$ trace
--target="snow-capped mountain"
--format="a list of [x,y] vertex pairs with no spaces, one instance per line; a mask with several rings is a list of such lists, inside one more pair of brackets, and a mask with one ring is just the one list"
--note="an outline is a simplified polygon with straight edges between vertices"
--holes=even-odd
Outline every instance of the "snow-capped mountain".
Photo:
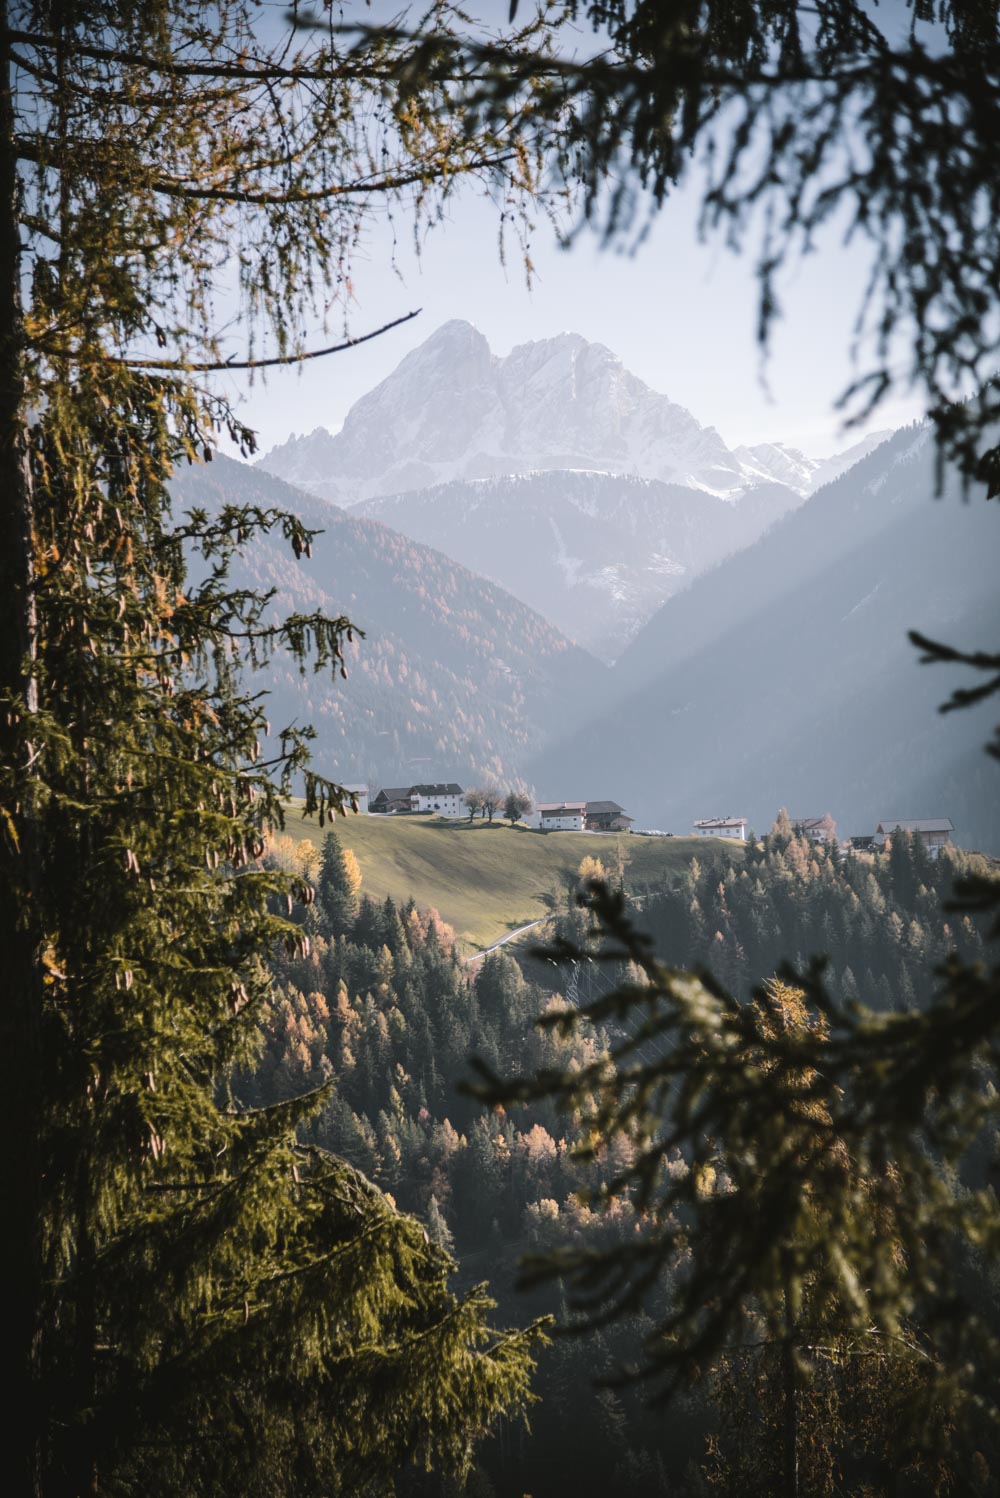
[[733,451],[749,481],[781,483],[805,495],[833,481],[892,436],[891,428],[870,434],[842,451],[823,459],[809,458],[798,449],[777,442],[736,447]]
[[772,483],[760,483],[732,501],[681,486],[621,475],[562,470],[476,480],[454,480],[431,488],[364,501],[353,511],[382,521],[413,540],[431,546],[496,583],[552,621],[566,635],[604,659],[613,660],[659,606],[712,564],[755,541],[774,520],[801,502],[797,491]]
[[348,505],[371,497],[421,489],[456,479],[470,480],[542,470],[586,470],[641,477],[730,497],[763,478],[773,481],[776,475],[731,451],[714,428],[702,426],[688,411],[631,374],[608,348],[571,333],[517,346],[505,358],[493,354],[484,336],[466,321],[449,321],[404,358],[392,374],[354,404],[336,436],[323,429],[287,441],[260,458],[261,467],[308,492]]
[[394,372],[352,406],[340,432],[293,437],[261,458],[259,467],[317,498],[354,507],[491,579],[543,614],[575,641],[610,661],[658,608],[704,569],[755,541],[769,524],[882,441],[882,433],[831,459],[815,460],[781,443],[728,448],[718,432],[629,372],[609,349],[571,333],[521,345],[499,358],[471,323],[448,321],[400,362]]

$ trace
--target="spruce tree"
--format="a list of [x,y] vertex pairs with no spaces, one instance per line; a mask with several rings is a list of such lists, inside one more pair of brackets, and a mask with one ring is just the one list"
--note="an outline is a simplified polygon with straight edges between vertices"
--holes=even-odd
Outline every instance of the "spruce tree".
[[344,850],[336,833],[328,830],[323,841],[317,891],[328,934],[334,937],[346,934],[356,917],[358,908],[357,893],[358,885],[347,862]]
[[[336,673],[351,622],[313,615],[272,622],[267,597],[230,585],[230,559],[256,530],[278,530],[298,558],[309,554],[310,535],[292,514],[236,507],[172,514],[167,484],[178,463],[206,461],[221,430],[249,454],[254,439],[210,381],[214,368],[263,364],[255,339],[270,339],[279,363],[302,355],[297,332],[314,301],[335,298],[372,205],[408,194],[419,215],[464,177],[484,172],[519,194],[530,169],[488,126],[469,132],[441,86],[411,66],[412,47],[378,43],[349,59],[333,37],[261,42],[251,0],[191,6],[176,0],[4,0],[0,15],[0,879],[7,991],[1,1021],[5,1229],[12,1291],[3,1354],[12,1423],[4,1470],[11,1493],[174,1492],[360,1492],[412,1458],[463,1466],[472,1440],[494,1416],[524,1404],[531,1338],[493,1336],[480,1290],[457,1302],[447,1287],[449,1260],[340,1161],[296,1147],[297,1130],[326,1102],[324,1091],[255,1113],[238,1099],[232,1078],[253,1068],[269,985],[264,960],[277,942],[304,949],[309,937],[274,904],[312,891],[259,861],[297,774],[319,819],[343,797],[308,769],[305,736],[281,724],[268,752],[263,701],[242,674],[278,650]],[[247,358],[223,345],[212,305],[229,249],[238,278]],[[384,151],[372,165],[371,110]]]

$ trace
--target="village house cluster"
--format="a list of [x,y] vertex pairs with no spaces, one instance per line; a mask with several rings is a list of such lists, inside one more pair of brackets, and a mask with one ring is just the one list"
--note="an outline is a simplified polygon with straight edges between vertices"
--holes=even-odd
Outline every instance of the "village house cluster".
[[[382,787],[372,796],[368,786],[352,785],[344,787],[357,798],[357,811],[372,814],[427,813],[458,820],[469,815],[468,792],[455,782],[443,783],[426,783],[397,787]],[[612,800],[541,802],[525,813],[523,819],[528,826],[544,831],[629,831],[633,820],[618,803]]]
[[[841,853],[885,851],[895,833],[903,831],[918,838],[933,859],[952,841],[953,823],[947,818],[881,819],[872,833],[838,840],[835,821],[829,813],[817,816],[790,818],[794,831],[820,844],[838,848]],[[381,788],[372,796],[368,785],[354,784],[343,787],[355,798],[358,812],[376,814],[425,813],[458,820],[469,816],[468,792],[456,781]],[[614,800],[564,800],[538,803],[522,817],[527,825],[540,831],[613,832],[631,831],[634,819]],[[746,841],[749,823],[746,817],[727,815],[696,820],[693,824],[694,834],[703,837],[717,837]]]
[[[919,839],[931,857],[936,858],[944,847],[951,843],[954,826],[949,818],[883,819],[878,822],[874,833],[854,836],[837,842],[835,821],[829,813],[816,817],[790,818],[794,832],[821,844],[836,846],[843,854],[852,851],[879,852],[888,848],[895,833],[904,832]],[[695,821],[693,825],[696,836],[723,837],[746,841],[748,820],[744,817],[720,816]]]
[[368,809],[373,813],[386,814],[403,812],[434,813],[445,817],[460,818],[467,814],[464,789],[455,782],[442,783],[423,783],[405,787],[383,787],[371,801]]

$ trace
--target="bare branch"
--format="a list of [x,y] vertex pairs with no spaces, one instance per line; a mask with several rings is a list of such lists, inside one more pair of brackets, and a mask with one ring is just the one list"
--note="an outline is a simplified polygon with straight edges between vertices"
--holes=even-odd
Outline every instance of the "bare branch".
[[321,349],[305,351],[300,353],[261,359],[194,362],[185,361],[143,360],[124,358],[111,361],[136,369],[181,371],[186,373],[247,370],[296,364],[343,351],[370,341],[418,316],[422,309],[418,308],[367,333]]

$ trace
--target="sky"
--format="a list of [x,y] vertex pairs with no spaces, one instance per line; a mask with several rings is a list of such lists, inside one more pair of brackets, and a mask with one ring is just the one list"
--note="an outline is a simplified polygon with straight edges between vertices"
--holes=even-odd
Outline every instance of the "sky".
[[[757,286],[752,255],[732,253],[719,240],[698,241],[699,184],[696,173],[664,206],[645,240],[633,254],[602,248],[597,235],[585,228],[567,250],[543,217],[532,236],[533,285],[529,287],[515,243],[500,263],[497,208],[470,190],[453,200],[445,221],[431,229],[418,257],[404,236],[393,266],[391,237],[376,230],[354,268],[354,299],[348,314],[349,332],[356,336],[419,307],[419,317],[367,345],[245,383],[227,386],[242,396],[241,416],[258,432],[260,451],[321,426],[336,432],[353,402],[390,373],[403,356],[451,318],[467,319],[485,335],[495,353],[505,356],[515,345],[570,330],[609,347],[636,376],[689,409],[702,424],[715,426],[728,444],[783,441],[823,457],[873,430],[901,425],[923,414],[919,400],[901,393],[865,426],[847,431],[834,403],[853,375],[849,346],[869,267],[867,248],[861,240],[846,247],[834,225],[809,257],[793,265],[783,279],[782,312],[765,365],[756,340]],[[343,326],[337,313],[326,333],[318,320],[308,344],[319,348],[335,340]]]

